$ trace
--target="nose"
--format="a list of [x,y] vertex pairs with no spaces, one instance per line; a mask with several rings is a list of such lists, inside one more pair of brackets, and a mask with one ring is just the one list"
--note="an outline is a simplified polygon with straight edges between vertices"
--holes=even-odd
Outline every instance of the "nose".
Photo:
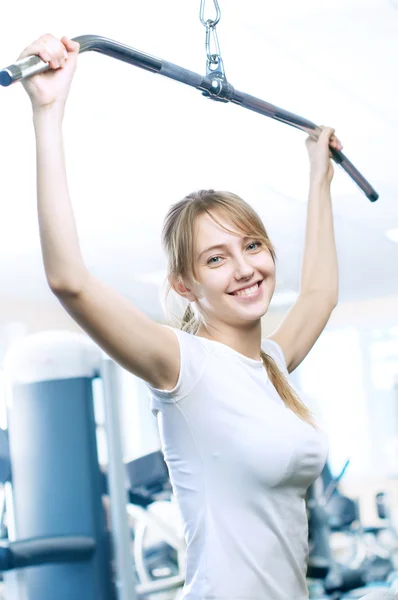
[[235,278],[237,281],[242,280],[248,280],[252,277],[254,273],[254,269],[252,265],[247,261],[243,255],[239,257],[236,257],[235,264]]

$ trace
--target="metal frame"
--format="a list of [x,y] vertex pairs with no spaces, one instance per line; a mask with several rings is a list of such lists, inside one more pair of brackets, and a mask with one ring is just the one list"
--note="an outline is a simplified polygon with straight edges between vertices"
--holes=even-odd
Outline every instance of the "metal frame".
[[115,583],[118,600],[135,600],[137,596],[136,589],[137,584],[134,572],[134,566],[131,545],[131,538],[129,530],[127,512],[128,497],[125,482],[126,478],[123,457],[123,452],[120,431],[120,416],[119,405],[121,394],[120,367],[113,361],[104,355],[101,366],[101,376],[103,384],[103,393],[108,450],[108,483],[111,508],[110,513],[116,579]]
[[[318,136],[320,129],[316,124],[304,118],[248,94],[235,90],[225,78],[216,73],[207,76],[203,76],[169,62],[144,53],[128,46],[101,36],[89,35],[83,35],[72,39],[80,44],[80,52],[95,51],[180,82],[200,90],[206,96],[214,100],[225,102],[230,102],[302,130],[308,134]],[[0,71],[0,85],[6,87],[18,81],[49,70],[50,65],[37,56],[29,56]],[[330,148],[333,160],[340,165],[372,202],[376,201],[379,197],[377,192],[341,151]]]
[[[178,540],[170,531],[168,537],[160,519],[148,511],[144,511],[129,504],[126,483],[126,476],[120,430],[120,401],[122,393],[121,368],[107,356],[103,355],[100,371],[103,388],[103,394],[108,450],[108,486],[110,502],[110,511],[115,570],[115,583],[117,600],[135,600],[158,594],[162,594],[167,591],[181,589],[184,585],[185,579],[182,575],[167,577],[154,581],[143,580],[138,582],[134,568],[134,556],[132,547],[128,516],[133,514],[135,518],[145,516],[148,523],[154,524],[161,529],[167,542],[179,551]],[[139,538],[134,545],[137,553],[143,549]],[[138,576],[142,574],[139,561],[137,571]]]

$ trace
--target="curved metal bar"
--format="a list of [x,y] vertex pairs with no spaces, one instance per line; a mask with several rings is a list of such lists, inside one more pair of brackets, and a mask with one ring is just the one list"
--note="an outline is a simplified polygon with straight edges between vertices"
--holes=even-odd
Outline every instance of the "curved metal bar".
[[[207,76],[203,76],[166,61],[152,56],[120,43],[100,36],[84,35],[72,39],[80,44],[80,53],[88,51],[95,51],[175,80],[200,90],[206,96],[212,99],[237,104],[243,107],[309,133],[319,133],[320,129],[316,124],[302,117],[242,92],[236,90],[224,79]],[[38,56],[30,56],[19,61],[0,71],[0,86],[8,86],[21,80],[46,71],[50,68],[48,63],[43,62]],[[340,165],[372,202],[378,199],[378,194],[370,184],[341,151],[331,148],[333,160]]]

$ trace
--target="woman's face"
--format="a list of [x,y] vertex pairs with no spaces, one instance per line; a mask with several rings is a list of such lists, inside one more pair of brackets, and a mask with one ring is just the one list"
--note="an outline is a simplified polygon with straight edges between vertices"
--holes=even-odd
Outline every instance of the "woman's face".
[[[220,322],[235,326],[259,319],[266,313],[275,288],[275,267],[271,254],[265,245],[254,238],[246,236],[240,232],[230,233],[218,225],[208,214],[204,213],[195,222],[195,264],[198,283],[190,281],[188,285],[195,299],[189,298],[196,302],[198,308],[209,324]],[[217,214],[216,218],[223,226],[231,231],[236,230],[231,223]]]

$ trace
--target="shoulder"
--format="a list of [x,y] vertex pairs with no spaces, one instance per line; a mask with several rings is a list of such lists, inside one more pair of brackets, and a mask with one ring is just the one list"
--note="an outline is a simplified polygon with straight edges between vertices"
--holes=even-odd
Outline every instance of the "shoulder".
[[188,395],[197,384],[203,375],[206,365],[209,352],[207,345],[203,343],[202,338],[197,337],[187,332],[166,325],[162,325],[175,335],[178,341],[179,349],[179,361],[178,378],[174,387],[170,389],[159,389],[149,386],[153,393],[164,398],[171,398],[175,401],[183,398]]

